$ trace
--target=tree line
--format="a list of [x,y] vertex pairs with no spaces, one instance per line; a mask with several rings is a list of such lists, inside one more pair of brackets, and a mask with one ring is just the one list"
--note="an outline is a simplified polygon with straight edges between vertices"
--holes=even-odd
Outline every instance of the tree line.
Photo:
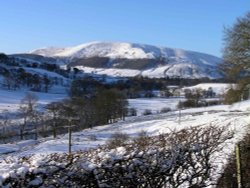
[[8,56],[4,54],[0,54],[0,75],[4,76],[3,77],[3,80],[2,87],[7,89],[10,90],[16,90],[21,88],[22,87],[26,87],[30,89],[31,91],[48,92],[52,85],[62,85],[63,83],[63,79],[58,77],[52,77],[46,74],[41,75],[41,74],[29,72],[23,67],[34,68],[39,68],[50,71],[56,72],[64,76],[68,76],[69,72],[66,70],[62,70],[58,65],[54,64],[44,63],[40,64],[36,63],[31,63],[23,59],[20,60],[12,57],[8,57]]
[[[40,135],[45,136],[53,135],[55,137],[59,134],[66,133],[68,130],[68,126],[72,126],[72,131],[79,131],[88,128],[92,128],[96,126],[103,125],[115,122],[119,120],[124,120],[127,113],[127,108],[128,102],[121,91],[114,89],[108,89],[101,87],[96,87],[93,91],[85,95],[72,95],[68,98],[61,101],[53,102],[45,106],[45,111],[40,109],[38,103],[38,97],[33,93],[28,92],[20,102],[18,112],[15,116],[19,121],[14,126],[15,122],[9,123],[13,117],[10,117],[10,113],[6,112],[0,117],[1,133],[0,137],[4,140],[8,140],[10,137],[14,137],[18,140],[27,138],[27,136],[31,135],[36,138]],[[12,131],[8,131],[10,126],[16,127],[16,129],[12,129]]]
[[115,89],[96,88],[96,89],[93,93],[79,96],[73,95],[68,99],[58,102],[53,102],[47,105],[46,108],[51,118],[48,121],[49,125],[51,126],[54,137],[56,137],[58,130],[62,131],[61,127],[70,124],[75,125],[72,130],[80,130],[88,128],[92,128],[99,125],[103,125],[115,122],[119,120],[124,120],[127,112],[127,107],[128,103],[126,99],[123,94],[119,91]]

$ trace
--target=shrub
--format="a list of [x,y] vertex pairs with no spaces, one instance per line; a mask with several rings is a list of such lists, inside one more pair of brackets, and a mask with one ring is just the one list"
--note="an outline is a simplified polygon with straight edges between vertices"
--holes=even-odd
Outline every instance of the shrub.
[[167,107],[163,107],[165,108],[162,108],[160,112],[162,113],[166,113],[171,111],[171,108]]
[[211,100],[207,101],[207,106],[218,105],[222,104],[221,103],[221,101],[219,100]]
[[197,105],[196,106],[195,100],[189,99],[185,101],[180,101],[178,104],[178,108],[185,108],[196,107]]
[[127,116],[137,116],[137,110],[134,108],[129,108],[127,112]]
[[240,90],[230,89],[229,89],[225,96],[224,101],[225,104],[231,104],[233,103],[241,100],[241,94]]
[[146,131],[141,131],[140,133],[139,131],[138,138],[137,136],[134,140],[134,143],[138,149],[143,150],[150,145],[150,137],[148,136]]
[[151,115],[152,114],[152,110],[148,109],[144,109],[146,110],[143,112],[143,115]]
[[[128,187],[206,187],[215,183],[213,178],[219,174],[213,174],[218,167],[218,163],[214,164],[214,156],[215,152],[220,152],[226,140],[232,137],[224,127],[211,126],[209,127],[199,126],[181,130],[177,132],[173,131],[168,134],[164,134],[157,136],[148,138],[150,143],[143,150],[139,150],[136,143],[130,143],[125,146],[110,150],[105,145],[96,149],[86,151],[82,151],[68,155],[56,153],[39,158],[43,161],[34,169],[33,160],[38,160],[33,156],[26,156],[18,159],[18,164],[12,170],[10,176],[1,181],[3,187]],[[112,137],[116,139],[125,136],[121,133],[115,133]],[[15,161],[8,158],[2,162],[11,165]],[[145,132],[141,132],[141,138],[146,138]]]
[[207,100],[209,101],[203,100],[195,101],[191,99],[189,99],[185,101],[180,101],[178,104],[178,108],[183,108],[198,107],[203,107],[208,106],[217,105],[221,104],[221,101],[217,100]]
[[96,141],[97,139],[96,135],[90,135],[89,138],[91,141]]
[[113,134],[112,134],[109,140],[107,140],[107,144],[108,148],[112,149],[115,148],[126,145],[127,144],[129,140],[129,136],[125,133],[117,132]]

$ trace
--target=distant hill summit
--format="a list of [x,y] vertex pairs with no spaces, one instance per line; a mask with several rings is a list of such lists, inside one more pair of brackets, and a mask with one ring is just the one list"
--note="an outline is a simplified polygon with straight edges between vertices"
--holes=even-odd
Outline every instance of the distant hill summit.
[[72,47],[62,48],[57,48],[53,47],[34,50],[29,53],[57,59],[64,62],[72,67],[76,67],[87,72],[94,72],[97,74],[104,74],[112,76],[135,76],[139,75],[151,77],[172,77],[195,78],[218,78],[220,76],[217,70],[217,65],[222,61],[220,58],[207,54],[179,49],[176,49],[164,47],[159,47],[150,45],[130,43],[120,42],[91,42]]

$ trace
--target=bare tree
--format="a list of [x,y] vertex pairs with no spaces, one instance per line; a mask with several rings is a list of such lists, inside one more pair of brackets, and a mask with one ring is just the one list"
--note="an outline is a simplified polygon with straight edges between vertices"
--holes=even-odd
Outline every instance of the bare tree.
[[0,133],[3,135],[1,136],[3,139],[6,138],[7,133],[8,135],[7,130],[8,126],[10,125],[12,121],[11,122],[10,114],[8,110],[2,110],[0,117],[0,125],[1,131]]
[[52,117],[52,125],[53,133],[53,137],[56,138],[57,134],[57,129],[59,117],[62,109],[62,103],[58,102],[53,102],[49,104],[46,107],[46,108],[48,112]]
[[24,133],[25,129],[27,126],[28,122],[33,122],[36,116],[36,110],[38,98],[35,94],[31,93],[26,93],[26,94],[22,100],[21,100],[19,108],[20,117],[23,119],[23,123],[20,124],[20,138],[23,139],[24,137]]
[[224,40],[225,43],[224,47],[223,56],[224,60],[220,67],[225,76],[229,81],[233,82],[237,82],[238,84],[236,89],[231,89],[227,96],[227,101],[232,102],[238,101],[243,99],[247,99],[250,94],[249,88],[250,78],[250,20],[250,11],[244,17],[238,18],[233,26],[225,29],[225,33]]
[[13,76],[9,75],[5,75],[3,81],[4,86],[7,87],[8,90],[10,90],[14,88],[14,81]]
[[241,78],[243,76],[249,76],[250,72],[250,55],[249,57],[250,49],[250,12],[248,12],[244,17],[240,18],[238,18],[236,22],[232,27],[228,28],[225,29],[225,33],[224,40],[225,44],[223,54],[224,62],[222,66],[222,70],[224,71],[229,78],[230,76],[232,80],[237,80]]

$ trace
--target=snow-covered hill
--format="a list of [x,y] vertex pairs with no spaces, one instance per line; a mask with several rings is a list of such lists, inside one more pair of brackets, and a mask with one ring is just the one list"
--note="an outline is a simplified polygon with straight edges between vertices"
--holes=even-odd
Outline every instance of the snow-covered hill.
[[120,58],[134,59],[147,58],[153,58],[157,56],[161,53],[156,47],[150,46],[143,46],[127,43],[118,43],[98,42],[93,42],[89,43],[83,44],[77,46],[64,48],[56,48],[52,47],[50,48],[38,49],[31,52],[33,54],[38,54],[43,56],[54,57],[67,57],[74,58],[91,57],[100,56],[98,57]]
[[[149,45],[121,42],[91,42],[72,47],[62,48],[54,48],[54,47],[39,49],[30,52],[30,54],[35,54],[50,57],[57,58],[70,64],[70,66],[77,66],[83,70],[88,72],[90,67],[96,69],[95,73],[100,74],[105,74],[113,76],[133,76],[140,75],[152,77],[165,77],[167,76],[171,77],[198,78],[206,77],[213,78],[219,77],[219,74],[217,70],[217,65],[221,62],[220,58],[210,55],[202,53],[164,47],[160,47]],[[130,73],[126,70],[133,70],[133,74]]]

